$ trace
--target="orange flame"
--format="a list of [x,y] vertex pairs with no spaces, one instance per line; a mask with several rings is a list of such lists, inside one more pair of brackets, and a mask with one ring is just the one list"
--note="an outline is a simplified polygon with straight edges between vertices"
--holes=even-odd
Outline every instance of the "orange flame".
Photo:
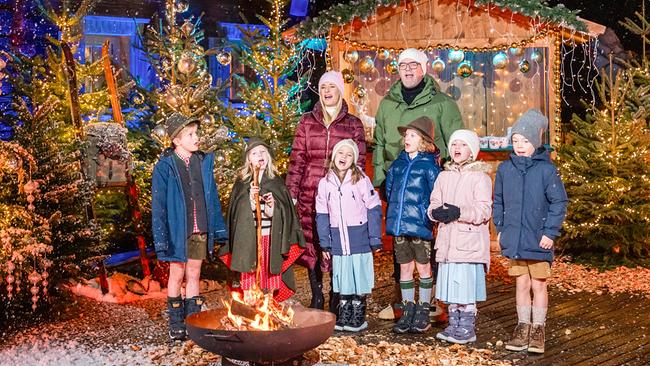
[[[289,307],[279,303],[273,298],[272,294],[266,294],[258,288],[244,291],[244,297],[238,292],[232,292],[230,302],[223,301],[224,306],[228,310],[227,317],[228,327],[238,330],[251,330],[270,331],[279,329],[289,327],[293,324],[294,311]],[[247,309],[255,314],[240,315],[233,313],[233,307],[235,307]]]

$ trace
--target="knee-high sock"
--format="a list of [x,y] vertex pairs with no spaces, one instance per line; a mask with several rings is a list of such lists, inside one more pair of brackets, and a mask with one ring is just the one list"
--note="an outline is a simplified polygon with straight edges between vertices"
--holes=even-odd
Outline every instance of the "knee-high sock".
[[413,279],[406,281],[401,281],[400,279],[400,288],[402,299],[403,301],[410,302],[414,302],[415,294],[415,288],[414,290],[415,281]]
[[429,303],[431,302],[431,298],[433,286],[433,277],[430,277],[426,278],[420,278],[419,287],[419,302],[422,303]]

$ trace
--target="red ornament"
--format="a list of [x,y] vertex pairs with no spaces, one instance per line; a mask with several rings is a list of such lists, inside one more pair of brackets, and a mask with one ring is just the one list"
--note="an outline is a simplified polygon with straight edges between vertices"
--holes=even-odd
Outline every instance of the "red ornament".
[[352,26],[353,30],[357,32],[360,31],[363,25],[363,23],[359,17],[355,17],[352,22]]

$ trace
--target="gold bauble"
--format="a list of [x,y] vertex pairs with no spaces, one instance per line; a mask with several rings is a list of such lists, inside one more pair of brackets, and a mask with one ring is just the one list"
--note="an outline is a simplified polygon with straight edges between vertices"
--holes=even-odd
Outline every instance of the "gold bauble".
[[467,62],[463,62],[458,66],[457,71],[457,75],[463,78],[467,78],[473,74],[473,69],[471,65]]
[[341,71],[343,78],[344,82],[349,84],[352,83],[355,79],[354,73],[349,69],[344,69]]
[[524,59],[520,61],[518,65],[519,66],[519,70],[523,73],[527,73],[530,69],[530,63],[526,60]]
[[187,36],[191,35],[194,30],[194,25],[188,20],[186,20],[181,27],[181,29],[186,36]]
[[179,99],[176,95],[173,90],[168,90],[165,96],[165,101],[170,107],[176,109],[179,105]]
[[358,87],[354,89],[353,93],[355,97],[359,99],[359,100],[365,98],[367,94],[366,89],[362,86],[358,86]]
[[230,53],[225,51],[220,51],[216,56],[217,61],[221,64],[225,66],[229,65],[231,63],[232,59],[232,57]]
[[435,72],[439,73],[443,71],[445,71],[444,70],[446,66],[443,60],[439,58],[436,58],[432,63],[432,67]]
[[132,98],[132,102],[136,105],[140,105],[144,103],[145,99],[145,98],[140,92],[136,92],[133,96]]
[[196,62],[193,57],[187,54],[183,54],[178,62],[177,66],[179,71],[180,72],[184,74],[189,74],[193,72],[196,68]]
[[390,56],[390,52],[387,50],[381,50],[377,52],[377,58],[380,60],[385,60],[389,58]]
[[369,56],[365,56],[361,61],[359,67],[361,72],[364,73],[370,73],[374,68],[374,60]]
[[399,69],[397,60],[392,60],[386,64],[385,69],[388,73],[393,75],[397,74]]
[[354,51],[347,51],[344,55],[344,59],[348,62],[352,64],[356,63],[358,61],[359,57],[359,55],[357,51],[353,50]]
[[165,144],[164,142],[167,137],[165,126],[163,124],[159,124],[152,130],[152,134],[151,135],[154,140],[162,144],[162,145],[166,145]]

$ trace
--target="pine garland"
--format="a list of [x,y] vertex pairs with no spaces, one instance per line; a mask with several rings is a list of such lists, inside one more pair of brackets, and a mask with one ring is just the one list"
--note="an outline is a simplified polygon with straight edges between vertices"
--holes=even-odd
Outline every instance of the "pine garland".
[[[333,26],[339,26],[350,22],[357,17],[364,20],[376,12],[378,7],[398,6],[403,0],[354,0],[347,4],[340,3],[322,12],[317,16],[303,22],[298,28],[297,37],[301,39],[317,37],[328,33]],[[474,6],[493,5],[530,17],[538,18],[543,21],[574,28],[579,31],[586,31],[587,27],[577,16],[578,11],[569,10],[562,3],[550,8],[545,0],[474,0]]]

